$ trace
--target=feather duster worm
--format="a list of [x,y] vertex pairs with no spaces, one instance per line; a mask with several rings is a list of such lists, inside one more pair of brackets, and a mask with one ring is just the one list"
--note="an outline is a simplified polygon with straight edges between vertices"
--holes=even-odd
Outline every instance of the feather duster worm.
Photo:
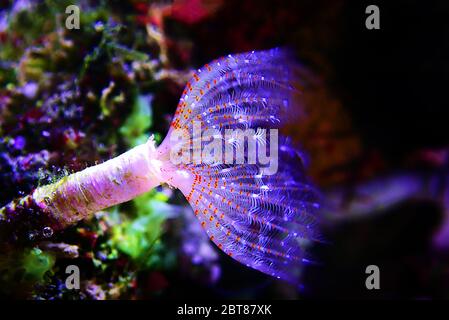
[[[317,230],[317,195],[314,189],[307,183],[299,154],[275,134],[266,139],[266,130],[278,128],[292,110],[298,92],[292,85],[296,80],[296,67],[286,50],[275,49],[267,51],[246,53],[224,57],[207,64],[196,72],[187,84],[179,103],[168,134],[157,149],[152,139],[113,159],[68,176],[55,183],[37,188],[27,199],[40,208],[45,214],[45,224],[56,230],[88,217],[97,211],[129,200],[161,184],[166,183],[180,190],[190,203],[199,222],[213,242],[228,255],[246,265],[275,277],[293,281],[297,281],[300,265],[309,262],[306,253],[306,246],[312,241],[320,240]],[[13,219],[13,206],[17,206],[17,201],[2,209],[0,219],[4,221]],[[261,160],[268,147],[275,165],[269,167]],[[228,161],[222,157],[230,152],[242,155],[240,159]],[[211,139],[216,142],[213,154],[204,151]],[[194,154],[192,161],[173,161],[175,154],[185,159]],[[243,131],[252,133],[246,136],[247,140],[241,139]],[[196,126],[201,126],[200,134],[194,132]],[[250,150],[249,146],[253,141],[256,149]]]

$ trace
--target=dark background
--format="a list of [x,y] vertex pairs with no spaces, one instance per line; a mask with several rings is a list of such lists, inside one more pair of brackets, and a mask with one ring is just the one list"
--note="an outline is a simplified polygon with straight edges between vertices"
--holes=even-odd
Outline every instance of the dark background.
[[[324,0],[312,1],[227,1],[216,17],[194,27],[191,34],[196,46],[196,60],[200,66],[213,56],[220,56],[230,52],[268,48],[287,45],[296,49],[299,58],[315,65],[316,69],[329,74],[328,85],[344,100],[344,105],[351,113],[366,143],[381,147],[390,156],[395,157],[419,146],[447,146],[448,133],[446,129],[449,110],[446,95],[446,87],[448,79],[449,33],[449,5],[444,1],[397,0],[393,1],[332,1]],[[371,4],[379,5],[381,17],[381,30],[367,30],[365,26],[365,8]],[[326,65],[318,63],[319,59],[326,60]]]

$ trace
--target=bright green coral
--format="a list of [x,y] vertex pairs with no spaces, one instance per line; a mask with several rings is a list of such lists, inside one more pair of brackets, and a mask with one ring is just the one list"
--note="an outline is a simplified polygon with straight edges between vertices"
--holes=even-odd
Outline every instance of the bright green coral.
[[[154,210],[154,206],[159,200],[155,199],[155,193],[151,192],[140,196],[133,200],[133,204],[136,209],[137,215],[133,220],[125,217],[121,217],[121,222],[114,225],[112,229],[113,235],[111,239],[111,245],[132,258],[135,262],[143,267],[150,267],[153,261],[152,256],[157,245],[163,228],[162,227],[165,217],[163,214]],[[116,219],[119,218],[116,214]]]
[[131,113],[126,120],[123,126],[119,130],[120,134],[122,135],[126,142],[130,147],[134,147],[140,144],[145,143],[148,137],[146,133],[152,124],[151,96],[147,95],[137,95]]
[[50,253],[44,252],[38,248],[31,248],[24,256],[23,265],[25,269],[25,278],[32,280],[38,280],[36,281],[42,280],[46,272],[50,270],[53,266],[55,262],[54,256]]
[[28,248],[23,251],[11,252],[3,252],[0,256],[0,292],[3,293],[4,285],[11,282],[15,283],[16,287],[30,287],[37,283],[42,282],[47,272],[51,271],[55,263],[55,258],[51,253],[45,252],[36,247]]

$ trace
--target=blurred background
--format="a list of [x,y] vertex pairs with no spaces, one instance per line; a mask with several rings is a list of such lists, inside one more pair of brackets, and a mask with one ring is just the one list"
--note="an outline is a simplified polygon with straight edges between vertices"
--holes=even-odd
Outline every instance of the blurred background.
[[[128,203],[97,213],[93,219],[36,242],[32,233],[26,243],[1,243],[0,248],[0,297],[43,299],[271,298],[278,299],[324,298],[429,299],[449,298],[449,108],[446,88],[449,78],[449,3],[445,1],[365,1],[323,0],[260,1],[250,0],[100,1],[2,0],[0,6],[0,206],[29,193],[33,188],[117,155],[144,141],[153,133],[159,142],[165,135],[183,89],[193,70],[218,57],[229,54],[281,46],[291,48],[303,69],[303,109],[284,131],[302,151],[306,160],[308,173],[323,195],[325,222],[323,232],[328,242],[311,249],[319,264],[304,267],[301,289],[243,266],[221,253],[205,236],[182,195],[164,186]],[[65,267],[73,263],[81,268],[82,289],[74,292],[65,288]],[[367,265],[377,265],[381,273],[381,290],[366,290]],[[380,30],[367,30],[365,8],[372,3],[380,8]],[[80,8],[80,30],[65,28],[66,7],[73,3]]]

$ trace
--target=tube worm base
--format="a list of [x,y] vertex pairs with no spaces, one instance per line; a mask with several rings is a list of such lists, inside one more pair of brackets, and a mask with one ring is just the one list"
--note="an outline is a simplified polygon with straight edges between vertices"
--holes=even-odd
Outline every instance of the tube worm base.
[[65,177],[55,183],[37,188],[32,195],[32,199],[47,215],[52,224],[52,228],[61,229],[80,220],[85,219],[100,210],[129,200],[159,185],[162,181],[160,174],[160,165],[155,156],[156,150],[154,140],[150,138],[147,143],[138,146],[115,158],[98,165],[90,167]]

